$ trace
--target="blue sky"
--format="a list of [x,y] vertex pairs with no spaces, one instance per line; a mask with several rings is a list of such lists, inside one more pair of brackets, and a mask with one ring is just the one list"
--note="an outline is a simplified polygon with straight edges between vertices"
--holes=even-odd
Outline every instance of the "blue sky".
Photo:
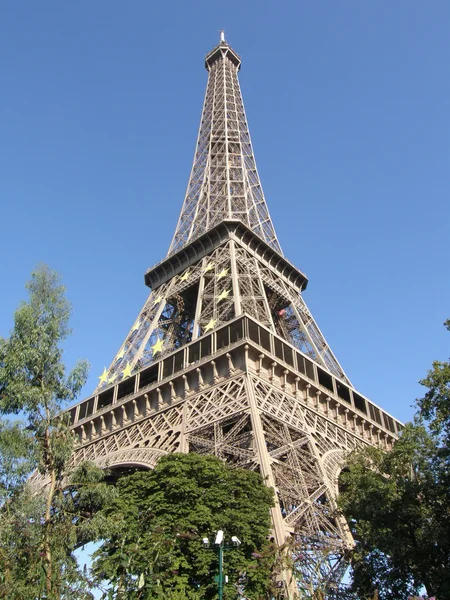
[[252,1],[154,3],[146,1],[15,2],[3,1],[0,23],[0,216],[3,259],[0,263],[0,335],[8,336],[14,310],[25,294],[24,285],[36,263],[42,261],[61,271],[74,307],[73,334],[67,345],[66,358],[71,365],[77,357],[85,357],[93,364],[85,395],[94,389],[99,374],[115,355],[147,296],[143,280],[144,271],[165,256],[178,218],[192,162],[207,77],[203,57],[218,42],[219,28],[225,28],[228,41],[242,57],[241,84],[258,167],[271,214],[284,254],[310,278],[305,298],[323,333],[357,389],[404,421],[413,415],[412,402],[422,392],[417,382],[434,360],[448,358],[449,339],[441,323],[450,316],[449,235],[450,77],[450,2],[438,0],[278,2]]

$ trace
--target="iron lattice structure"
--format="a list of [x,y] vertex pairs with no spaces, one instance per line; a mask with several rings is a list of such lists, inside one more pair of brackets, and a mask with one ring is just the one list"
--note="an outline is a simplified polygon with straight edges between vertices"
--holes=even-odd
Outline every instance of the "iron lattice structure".
[[172,254],[225,219],[239,219],[276,250],[282,253],[270,218],[256,166],[237,74],[240,67],[240,57],[224,42],[206,57],[205,62],[209,75],[193,166],[178,224],[169,251]]
[[[71,424],[78,438],[73,464],[86,460],[112,468],[130,465],[152,468],[161,455],[172,452],[212,453],[233,465],[259,470],[276,492],[276,505],[272,511],[274,539],[281,545],[290,537],[302,543],[295,571],[306,585],[335,585],[342,573],[344,552],[354,544],[347,524],[334,513],[337,493],[337,479],[347,452],[369,443],[390,449],[402,425],[354,389],[302,299],[308,279],[283,256],[269,215],[255,163],[237,75],[241,64],[238,56],[223,39],[205,59],[209,77],[192,171],[177,228],[166,258],[146,273],[145,280],[152,292],[108,370],[104,371],[94,395],[70,409]],[[286,598],[296,598],[297,586],[293,580],[284,582]]]

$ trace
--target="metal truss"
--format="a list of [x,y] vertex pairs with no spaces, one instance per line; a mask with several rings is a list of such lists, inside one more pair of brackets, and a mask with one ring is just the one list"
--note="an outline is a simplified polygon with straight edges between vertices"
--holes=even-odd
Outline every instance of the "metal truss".
[[[98,389],[104,388],[212,329],[241,314],[249,314],[271,330],[276,332],[342,380],[350,383],[305,304],[299,288],[287,283],[276,269],[260,260],[240,240],[230,240],[201,259],[187,261],[177,274],[152,292],[111,364],[101,377]],[[282,257],[281,250],[269,214],[257,171],[237,75],[240,65],[239,57],[223,40],[205,59],[209,75],[195,157],[186,195],[168,256],[175,255],[207,231],[211,231],[226,220],[239,220]]]
[[210,229],[225,219],[239,219],[276,250],[281,251],[269,214],[256,166],[237,73],[240,67],[240,59],[224,40],[207,56],[206,65],[209,75],[194,160],[185,198],[176,230],[168,254],[174,253],[204,232]]
[[240,240],[230,239],[202,259],[187,266],[177,275],[151,293],[98,389],[106,386],[150,364],[165,355],[242,314],[247,314],[272,331],[276,333],[345,382],[350,383],[305,304],[300,291],[282,279],[276,269],[266,265],[249,251]]

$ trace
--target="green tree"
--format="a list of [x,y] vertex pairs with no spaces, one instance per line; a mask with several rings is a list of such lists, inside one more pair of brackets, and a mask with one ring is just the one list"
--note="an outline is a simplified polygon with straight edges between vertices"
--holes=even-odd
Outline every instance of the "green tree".
[[339,503],[353,531],[357,544],[351,555],[353,571],[353,589],[361,598],[373,596],[374,591],[378,589],[380,599],[402,599],[418,593],[424,585],[429,596],[448,598],[450,594],[450,508],[448,490],[442,479],[442,465],[438,458],[439,448],[437,441],[423,426],[410,424],[405,427],[399,440],[392,451],[387,453],[378,448],[368,448],[352,455],[349,460],[348,467],[341,475],[341,491]]
[[238,468],[232,469],[216,457],[191,454],[173,454],[161,458],[153,471],[136,473],[120,479],[117,485],[118,495],[113,504],[104,511],[111,527],[106,540],[97,553],[93,568],[98,578],[110,581],[112,585],[108,598],[183,600],[196,600],[214,598],[217,594],[217,585],[214,581],[218,563],[216,553],[202,547],[202,537],[212,538],[219,529],[223,529],[228,540],[235,534],[243,543],[237,548],[225,552],[225,571],[231,583],[225,587],[224,598],[236,598],[237,588],[245,589],[245,597],[251,599],[270,598],[271,577],[276,561],[274,546],[268,540],[270,525],[270,508],[273,504],[273,491],[266,487],[258,473]]
[[[419,411],[413,424],[406,425],[392,451],[386,452],[377,448],[367,448],[354,453],[349,457],[348,468],[340,475],[341,491],[339,503],[353,530],[357,543],[350,557],[353,568],[353,591],[360,597],[369,597],[378,589],[380,598],[402,598],[417,594],[424,586],[429,596],[450,599],[450,363],[436,361],[427,375],[420,383],[429,389],[418,402]],[[450,320],[444,324],[450,331]]]
[[351,558],[353,569],[353,588],[362,597],[372,596],[375,589],[379,590],[380,598],[403,598],[417,593],[424,585],[429,596],[448,597],[450,592],[450,519],[447,489],[442,485],[440,464],[437,460],[438,446],[436,439],[428,434],[423,426],[407,425],[392,452],[385,452],[378,448],[368,448],[351,456],[346,470],[341,475],[342,488],[339,503],[353,530],[357,543]]
[[[420,416],[428,422],[432,431],[443,438],[443,449],[450,452],[450,362],[433,361],[432,368],[428,372],[426,377],[419,382],[422,385],[428,389],[424,397],[417,401],[419,409]],[[450,332],[450,319],[443,324]]]
[[[90,464],[67,477],[66,469],[73,450],[74,438],[71,432],[66,414],[62,412],[68,402],[73,401],[86,380],[88,366],[86,361],[79,361],[68,375],[63,360],[63,344],[70,332],[68,325],[71,310],[58,274],[43,265],[34,272],[28,285],[29,299],[21,304],[15,314],[13,331],[8,339],[0,338],[0,415],[7,418],[0,425],[0,596],[11,598],[33,598],[92,597],[88,592],[83,591],[83,581],[72,553],[73,549],[88,536],[88,519],[83,518],[81,508],[87,514],[99,508],[98,498],[93,497],[94,491],[106,498],[111,495],[102,481],[104,474]],[[34,470],[44,485],[34,488],[26,481]],[[92,533],[95,526],[90,525]]]

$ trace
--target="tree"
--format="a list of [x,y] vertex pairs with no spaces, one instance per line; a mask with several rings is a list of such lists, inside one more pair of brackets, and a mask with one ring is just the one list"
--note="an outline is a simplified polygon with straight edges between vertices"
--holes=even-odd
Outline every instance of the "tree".
[[1,505],[0,520],[0,597],[7,598],[31,598],[30,591],[41,576],[37,564],[37,560],[40,538],[36,524],[42,512],[43,505],[40,498],[33,496],[23,485],[23,479],[26,472],[26,450],[29,444],[22,444],[22,437],[17,425],[2,424],[0,435],[0,501]]
[[233,469],[215,457],[190,454],[173,454],[162,457],[153,471],[136,473],[118,480],[118,498],[104,511],[111,525],[107,539],[97,553],[93,568],[98,578],[110,580],[112,587],[107,598],[186,600],[199,600],[217,597],[217,586],[214,582],[214,575],[217,571],[217,555],[202,546],[202,538],[211,537],[222,528],[228,541],[234,534],[243,542],[238,548],[227,551],[225,557],[225,571],[233,585],[225,586],[224,598],[236,598],[236,588],[245,589],[245,597],[251,599],[269,598],[270,576],[276,560],[274,546],[268,539],[270,527],[270,508],[273,504],[273,491],[265,486],[260,475],[251,471],[237,468]]
[[[357,543],[350,557],[353,568],[353,590],[360,597],[369,597],[378,589],[380,598],[404,598],[409,595],[416,595],[424,586],[429,596],[450,598],[450,363],[436,361],[421,384],[428,388],[424,398],[417,401],[419,410],[414,423],[406,425],[392,451],[386,452],[377,448],[368,448],[353,453],[349,458],[347,469],[340,475],[341,491],[339,503],[353,530]],[[444,324],[450,331],[450,320]]]
[[[83,598],[92,596],[83,590],[83,579],[78,572],[72,551],[86,534],[87,526],[79,513],[71,512],[75,508],[92,508],[92,492],[83,491],[85,487],[92,488],[92,479],[96,480],[96,492],[106,498],[110,495],[102,479],[102,472],[91,465],[67,477],[66,469],[73,450],[74,438],[70,430],[67,414],[62,412],[68,402],[74,400],[86,380],[88,365],[86,361],[79,361],[68,375],[62,359],[63,353],[62,345],[70,332],[68,325],[71,310],[58,274],[43,265],[34,272],[28,285],[29,299],[21,304],[15,314],[13,331],[8,339],[0,338],[0,415],[8,417],[0,425],[0,583],[8,598],[58,598],[66,596]],[[32,471],[36,471],[47,485],[34,489],[26,482]]]
[[346,470],[341,475],[342,488],[339,503],[353,531],[357,544],[351,558],[353,570],[353,589],[362,597],[372,596],[375,589],[379,590],[380,599],[401,598],[417,594],[423,585],[429,596],[450,597],[450,506],[448,500],[448,489],[442,485],[441,466],[437,460],[438,446],[436,439],[428,434],[423,426],[410,424],[406,426],[393,450],[387,453],[378,448],[368,448],[351,456]]
[[[418,383],[429,389],[423,398],[417,401],[421,417],[429,422],[431,430],[438,435],[443,437],[443,448],[450,452],[450,362],[433,361],[432,369],[428,371],[427,376]],[[450,319],[443,324],[450,332]]]

